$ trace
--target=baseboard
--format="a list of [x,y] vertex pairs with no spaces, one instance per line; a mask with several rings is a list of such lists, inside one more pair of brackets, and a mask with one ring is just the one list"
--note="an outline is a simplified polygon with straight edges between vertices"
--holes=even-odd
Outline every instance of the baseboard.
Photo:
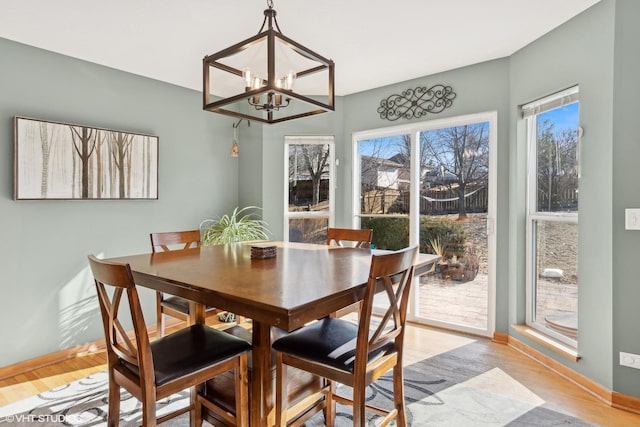
[[[94,342],[65,349],[2,367],[0,367],[0,381],[38,369],[50,365],[85,355],[101,351],[106,348],[106,343],[105,339],[101,339]],[[169,319],[166,323],[166,328],[178,325],[182,321],[175,319]],[[150,336],[155,336],[156,328],[156,324],[148,325],[147,329]]]
[[617,392],[612,392],[612,401],[611,406],[620,409],[635,413],[640,414],[640,398],[625,395]]
[[499,333],[495,333],[493,340],[494,342],[508,345],[521,353],[555,372],[562,376],[612,407],[626,411],[640,414],[640,398],[626,395],[610,390],[561,363],[507,334]]
[[493,342],[501,344],[508,344],[509,340],[509,335],[504,333],[495,332],[492,339]]
[[604,402],[610,405],[612,404],[612,391],[561,363],[552,358],[520,341],[512,336],[508,337],[508,345],[567,379]]
[[99,351],[105,348],[105,340],[103,339],[89,344],[77,346],[41,356],[9,365],[0,368],[0,380],[4,380],[40,368],[74,358]]

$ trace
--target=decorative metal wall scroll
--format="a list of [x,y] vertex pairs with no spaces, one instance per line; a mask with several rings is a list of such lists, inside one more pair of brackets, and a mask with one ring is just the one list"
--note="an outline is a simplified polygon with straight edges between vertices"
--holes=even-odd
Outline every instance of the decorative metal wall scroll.
[[451,86],[446,86],[441,84],[437,84],[429,88],[423,86],[403,91],[400,95],[396,94],[390,96],[380,102],[380,107],[376,110],[380,114],[380,118],[394,121],[400,118],[410,119],[423,117],[429,113],[433,114],[438,113],[451,106],[456,95]]

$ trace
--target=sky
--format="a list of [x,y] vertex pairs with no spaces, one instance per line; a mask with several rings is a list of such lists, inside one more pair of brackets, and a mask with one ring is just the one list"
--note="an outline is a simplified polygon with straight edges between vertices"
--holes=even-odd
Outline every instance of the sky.
[[402,136],[393,136],[391,137],[375,138],[358,142],[358,155],[363,156],[373,156],[387,159],[392,157],[401,151],[402,141]]
[[555,131],[561,131],[565,129],[570,129],[575,130],[579,125],[579,103],[577,102],[545,112],[539,115],[540,123],[547,119],[552,123],[555,123]]

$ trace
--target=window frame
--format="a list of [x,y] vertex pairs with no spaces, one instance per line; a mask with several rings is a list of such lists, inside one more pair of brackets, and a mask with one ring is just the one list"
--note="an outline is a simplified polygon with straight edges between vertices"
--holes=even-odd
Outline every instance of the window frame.
[[[537,286],[538,281],[536,277],[537,265],[537,237],[535,224],[542,221],[572,224],[579,224],[579,208],[574,212],[547,212],[538,210],[538,199],[537,152],[538,145],[537,136],[538,131],[537,118],[540,114],[575,103],[579,103],[579,86],[572,87],[529,103],[522,106],[523,118],[525,122],[527,147],[526,217],[525,286],[525,325],[577,350],[578,341],[546,327],[544,323],[536,318]],[[576,154],[578,158],[578,189],[580,184],[580,156],[581,146],[580,141],[581,129],[578,124]],[[577,269],[579,273],[579,262],[577,262]],[[579,319],[580,305],[577,312]]]
[[[289,223],[291,219],[313,219],[328,218],[328,227],[333,227],[335,222],[335,186],[336,168],[335,145],[335,136],[331,135],[291,135],[285,136],[284,153],[284,205],[283,210],[284,214],[283,235],[283,240],[289,242]],[[327,211],[313,211],[289,212],[289,150],[291,145],[329,145],[329,192],[328,196],[329,208]]]

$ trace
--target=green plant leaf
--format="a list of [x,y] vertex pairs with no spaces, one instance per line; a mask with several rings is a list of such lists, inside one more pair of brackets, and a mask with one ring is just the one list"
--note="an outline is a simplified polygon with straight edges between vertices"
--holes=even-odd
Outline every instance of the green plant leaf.
[[268,239],[269,231],[266,222],[258,218],[254,218],[255,213],[248,211],[261,209],[254,206],[248,206],[240,209],[237,206],[230,215],[226,214],[216,219],[207,219],[201,222],[200,227],[202,236],[201,237],[202,244],[206,246],[212,245],[238,242],[252,240],[264,240]]

